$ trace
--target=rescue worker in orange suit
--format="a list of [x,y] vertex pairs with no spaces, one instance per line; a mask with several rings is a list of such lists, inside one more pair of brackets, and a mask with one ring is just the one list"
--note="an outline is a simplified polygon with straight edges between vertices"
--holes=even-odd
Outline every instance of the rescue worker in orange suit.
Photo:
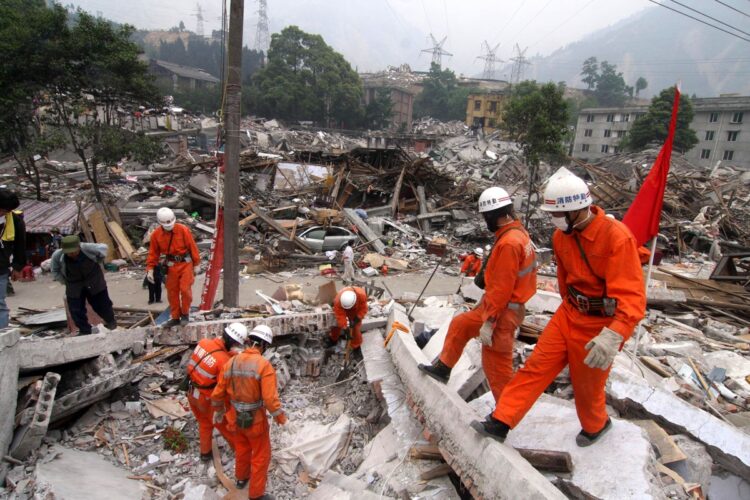
[[225,416],[225,408],[230,408],[226,413],[229,430],[234,433],[236,486],[240,489],[246,488],[249,480],[249,498],[255,500],[272,500],[273,497],[265,493],[268,472],[271,456],[270,428],[266,412],[270,414],[279,425],[286,425],[287,418],[281,407],[277,388],[276,373],[270,362],[262,356],[263,351],[272,344],[273,334],[267,325],[258,325],[250,332],[248,339],[249,346],[226,363],[219,377],[219,381],[211,396],[215,410],[213,422],[221,422]]
[[474,280],[485,292],[479,304],[472,310],[454,317],[450,324],[440,356],[430,365],[419,365],[420,369],[440,382],[447,383],[452,369],[458,361],[467,343],[473,338],[480,337],[482,344],[482,358],[483,368],[495,399],[499,398],[503,389],[513,376],[513,347],[516,331],[523,321],[525,314],[524,304],[536,293],[536,255],[530,237],[520,222],[516,219],[511,198],[505,190],[499,187],[490,187],[480,195],[478,206],[489,230],[495,234],[495,242],[490,252],[484,274]]
[[190,308],[192,301],[192,287],[196,273],[200,266],[200,255],[194,239],[188,227],[177,222],[172,210],[166,207],[161,207],[157,212],[157,219],[160,225],[151,235],[149,251],[147,262],[147,279],[151,284],[155,283],[154,268],[158,265],[161,254],[166,256],[167,276],[166,286],[171,318],[166,324],[167,327],[188,324]]
[[481,268],[482,264],[483,249],[478,247],[474,249],[473,253],[467,256],[464,260],[460,272],[468,277],[475,277],[479,272]]
[[[248,335],[247,327],[240,323],[232,323],[225,328],[221,338],[201,339],[193,352],[186,368],[186,372],[189,379],[189,387],[187,393],[189,405],[198,423],[200,440],[200,457],[202,461],[210,461],[212,456],[212,439],[214,411],[211,400],[211,395],[217,384],[219,374],[224,366],[236,353],[244,348]],[[232,434],[228,430],[225,420],[215,425],[230,445],[233,446]]]
[[334,300],[334,305],[333,309],[337,324],[330,331],[330,341],[333,346],[338,342],[343,330],[348,330],[349,336],[351,340],[351,347],[355,356],[361,357],[361,346],[363,341],[361,331],[361,323],[368,311],[368,298],[364,289],[360,287],[344,287],[337,295]]
[[470,425],[480,433],[502,441],[510,430],[518,424],[540,395],[565,366],[569,366],[577,413],[582,429],[575,439],[581,447],[591,445],[609,430],[612,425],[605,408],[605,385],[613,360],[645,313],[646,300],[643,277],[636,241],[629,229],[619,221],[606,217],[602,209],[593,205],[588,187],[585,182],[562,167],[549,179],[545,189],[543,211],[549,212],[556,230],[552,240],[556,260],[559,289],[563,301],[542,333],[531,356],[505,388],[493,413],[482,422],[475,421]]

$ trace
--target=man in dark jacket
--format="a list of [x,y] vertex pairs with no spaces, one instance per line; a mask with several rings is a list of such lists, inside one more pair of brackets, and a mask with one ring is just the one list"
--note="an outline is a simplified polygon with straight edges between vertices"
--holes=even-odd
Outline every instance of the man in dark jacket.
[[66,298],[71,317],[79,329],[79,335],[92,334],[92,328],[87,318],[86,303],[90,304],[92,308],[104,321],[104,326],[108,329],[113,329],[117,327],[112,303],[108,294],[107,286],[102,269],[102,264],[107,254],[107,248],[106,244],[82,243],[77,235],[63,237],[61,249],[55,251],[51,259],[50,269],[54,279],[66,285]]
[[15,192],[0,187],[0,329],[8,327],[9,321],[9,311],[6,302],[7,287],[11,278],[15,280],[20,278],[22,269],[26,264],[26,234],[24,221],[21,217],[13,212],[21,204]]

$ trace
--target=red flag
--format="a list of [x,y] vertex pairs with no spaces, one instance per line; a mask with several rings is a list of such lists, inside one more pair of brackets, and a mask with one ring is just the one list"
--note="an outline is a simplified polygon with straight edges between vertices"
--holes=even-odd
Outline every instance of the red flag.
[[640,247],[658,234],[664,194],[669,170],[679,104],[680,94],[679,88],[675,87],[675,94],[668,135],[663,146],[658,155],[656,160],[634,200],[624,217],[623,222],[633,233]]

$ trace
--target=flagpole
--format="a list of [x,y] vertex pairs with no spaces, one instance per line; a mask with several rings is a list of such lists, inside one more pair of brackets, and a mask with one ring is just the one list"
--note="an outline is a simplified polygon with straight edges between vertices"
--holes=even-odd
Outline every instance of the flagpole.
[[[655,257],[656,243],[658,238],[658,234],[652,238],[647,276],[645,284],[646,300],[648,300],[648,292],[650,285],[652,275],[654,258]],[[639,323],[636,335],[636,337],[632,353],[631,364],[631,368],[632,368],[637,357],[637,350],[642,332],[643,326],[642,327],[643,320]]]

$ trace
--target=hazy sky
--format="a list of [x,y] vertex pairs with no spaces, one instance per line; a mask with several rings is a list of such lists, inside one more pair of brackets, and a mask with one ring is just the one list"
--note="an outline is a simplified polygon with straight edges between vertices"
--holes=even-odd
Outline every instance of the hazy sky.
[[[545,55],[592,32],[617,22],[653,4],[645,0],[346,0],[347,8],[362,2],[372,8],[374,4],[382,4],[382,17],[376,21],[390,21],[406,30],[416,28],[424,40],[424,48],[429,47],[428,34],[433,32],[438,39],[448,35],[444,48],[455,55],[443,64],[465,74],[482,72],[483,62],[477,59],[484,39],[492,46],[501,43],[497,56],[505,60],[512,56],[513,44],[518,43],[522,48],[528,46],[527,56],[537,54]],[[104,16],[118,22],[126,22],[144,29],[164,29],[177,25],[182,19],[189,30],[195,30],[196,22],[194,14],[199,3],[204,12],[206,34],[220,26],[221,0],[65,0],[93,13],[101,12]],[[308,11],[313,7],[319,19],[310,21],[309,30],[333,14],[330,9],[340,9],[340,2],[321,0],[268,0],[268,11],[272,31],[278,30],[288,23],[284,20],[292,17],[295,9]],[[257,0],[245,0],[245,24],[249,27],[256,23]],[[347,54],[347,46],[337,46],[333,46],[362,70],[375,70],[383,68],[367,67],[367,61],[357,60],[357,54]],[[429,55],[423,54],[418,58],[419,65],[429,66]],[[359,17],[353,16],[352,25],[375,21]],[[293,19],[304,30],[304,20]]]

